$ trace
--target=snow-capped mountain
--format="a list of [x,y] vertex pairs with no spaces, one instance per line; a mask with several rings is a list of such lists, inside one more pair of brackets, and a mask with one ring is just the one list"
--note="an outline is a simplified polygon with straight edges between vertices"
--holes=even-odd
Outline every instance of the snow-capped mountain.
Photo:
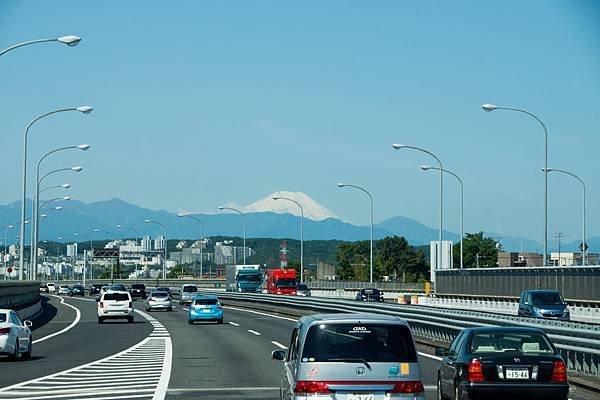
[[299,207],[291,201],[283,200],[274,200],[273,197],[287,198],[296,201],[303,206],[304,213],[304,217],[312,220],[319,221],[330,218],[339,219],[335,214],[302,192],[277,191],[245,207],[244,211],[249,213],[258,212],[273,212],[279,214],[291,214],[297,216],[301,215]]

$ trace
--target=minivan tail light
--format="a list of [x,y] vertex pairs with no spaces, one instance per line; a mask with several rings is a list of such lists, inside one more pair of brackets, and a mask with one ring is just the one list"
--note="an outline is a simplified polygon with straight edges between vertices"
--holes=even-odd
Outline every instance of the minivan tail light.
[[10,333],[11,329],[9,328],[0,328],[0,335],[6,335]]
[[424,392],[424,387],[421,381],[406,381],[402,382],[396,382],[393,389],[389,392],[394,393],[413,393],[415,394]]
[[472,382],[480,382],[485,380],[481,361],[476,359],[474,359],[469,363],[468,368],[467,380],[471,381]]
[[304,393],[309,393],[313,394],[318,393],[331,393],[328,387],[329,382],[315,381],[298,381],[294,388],[294,393],[298,395]]
[[567,382],[567,373],[565,363],[561,360],[554,362],[554,366],[551,378],[552,383],[553,382],[560,382],[562,383]]

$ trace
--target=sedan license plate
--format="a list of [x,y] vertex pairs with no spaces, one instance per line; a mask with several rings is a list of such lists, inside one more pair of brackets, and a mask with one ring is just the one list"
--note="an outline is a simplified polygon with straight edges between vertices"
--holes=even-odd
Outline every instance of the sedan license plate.
[[506,379],[530,379],[529,373],[529,369],[527,368],[507,368],[506,371]]
[[202,312],[206,313],[210,313],[212,311],[209,309],[202,309]]
[[348,395],[348,400],[375,400],[375,395],[373,394],[352,394]]

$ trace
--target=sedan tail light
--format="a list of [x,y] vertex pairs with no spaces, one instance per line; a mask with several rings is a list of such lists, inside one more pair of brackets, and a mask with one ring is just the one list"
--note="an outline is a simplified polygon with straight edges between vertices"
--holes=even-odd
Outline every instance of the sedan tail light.
[[555,361],[551,379],[552,382],[558,382],[562,383],[567,382],[567,374],[566,367],[563,361],[559,360],[561,361]]
[[9,328],[0,328],[0,335],[6,335],[10,333],[11,329]]
[[403,382],[399,382],[395,383],[395,386],[391,393],[411,393],[416,394],[424,392],[424,387],[421,381],[407,381]]
[[473,359],[468,366],[467,380],[471,381],[472,382],[480,382],[485,380],[481,361],[476,359]]
[[402,393],[419,394],[424,393],[424,387],[421,381],[385,382],[387,381],[299,381],[294,388],[294,393],[301,396],[304,394],[325,394],[332,393],[332,389],[328,389],[330,385],[357,386],[372,385],[393,385],[393,388],[388,393]]

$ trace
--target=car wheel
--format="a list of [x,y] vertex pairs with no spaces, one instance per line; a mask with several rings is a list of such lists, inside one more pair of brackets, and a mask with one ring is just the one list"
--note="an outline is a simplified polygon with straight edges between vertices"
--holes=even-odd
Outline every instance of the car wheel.
[[10,355],[9,358],[12,361],[17,361],[19,357],[19,343],[18,338],[15,342],[15,345],[13,354]]
[[102,317],[98,317],[98,324],[103,324],[104,321]]
[[27,351],[23,356],[24,359],[27,360],[31,359],[32,351],[32,339],[30,336],[29,341],[28,349]]
[[146,309],[146,312],[150,312],[150,308],[146,307],[145,311]]
[[188,320],[188,324],[193,325],[193,321],[192,320]]
[[134,318],[133,317],[129,317],[127,318],[128,322],[128,323],[132,323],[134,322]]
[[462,392],[459,385],[458,386],[458,382],[455,382],[454,385],[454,395],[453,400],[462,400]]
[[223,324],[223,319],[220,319],[216,322],[218,322],[218,324]]

